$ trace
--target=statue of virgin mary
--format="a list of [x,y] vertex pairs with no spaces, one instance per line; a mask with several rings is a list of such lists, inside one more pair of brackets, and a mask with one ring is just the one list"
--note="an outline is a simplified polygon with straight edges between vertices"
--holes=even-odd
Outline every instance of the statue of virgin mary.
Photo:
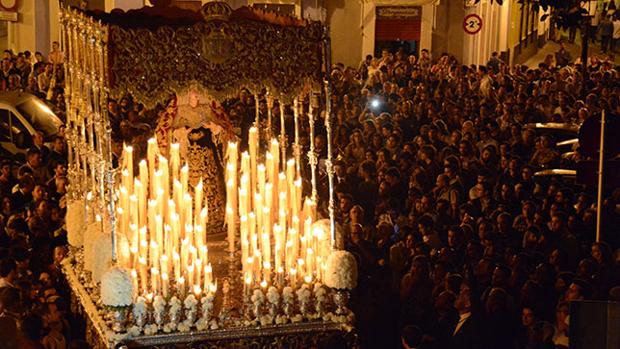
[[194,188],[202,178],[204,195],[209,211],[209,220],[207,226],[207,233],[218,233],[223,231],[224,224],[225,190],[224,175],[223,144],[228,141],[230,136],[226,130],[227,120],[226,114],[222,106],[215,100],[205,94],[201,94],[193,88],[185,95],[177,97],[177,109],[172,124],[172,134],[171,141],[179,143],[182,161],[187,161],[189,168],[189,181]]

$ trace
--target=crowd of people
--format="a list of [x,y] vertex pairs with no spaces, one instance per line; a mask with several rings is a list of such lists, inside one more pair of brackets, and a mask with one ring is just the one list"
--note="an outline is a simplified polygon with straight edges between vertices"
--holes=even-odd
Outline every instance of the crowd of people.
[[[21,157],[3,153],[0,160],[0,273],[0,348],[43,348],[48,349],[87,348],[79,329],[69,310],[69,299],[60,268],[60,264],[67,252],[66,232],[64,231],[65,197],[67,190],[67,149],[63,126],[52,139],[37,131],[32,137],[31,146]],[[26,91],[46,100],[60,118],[64,118],[62,54],[60,56],[58,46],[56,42],[47,58],[38,52],[33,56],[29,51],[14,55],[9,49],[3,52],[0,82],[0,91]]]
[[[620,189],[606,186],[602,208],[596,207],[596,189],[559,176],[535,177],[537,170],[573,166],[575,161],[586,158],[577,147],[569,155],[561,152],[552,136],[526,126],[538,122],[581,123],[605,110],[612,119],[620,114],[618,74],[610,60],[596,59],[589,64],[589,77],[584,87],[579,68],[570,62],[541,63],[536,67],[508,66],[495,54],[485,66],[463,66],[447,53],[435,59],[426,49],[418,56],[384,50],[380,57],[368,56],[357,68],[336,64],[331,72],[331,97],[336,216],[345,237],[344,245],[359,261],[359,281],[351,302],[362,348],[568,348],[569,302],[577,300],[620,300],[620,241],[616,228],[620,222]],[[46,144],[42,133],[36,133],[22,163],[16,163],[12,157],[2,158],[0,180],[0,347],[31,348],[61,348],[85,346],[79,334],[80,324],[72,321],[59,264],[67,252],[64,225],[67,162],[64,129]],[[0,90],[26,90],[49,102],[60,116],[64,116],[62,55],[56,45],[48,58],[4,52]],[[151,135],[156,124],[156,111],[147,111],[129,96],[107,103],[118,145]],[[327,216],[328,192],[326,171],[327,141],[323,110],[317,117],[314,144],[319,160],[320,211]],[[235,127],[245,131],[254,120],[256,102],[245,89],[224,104]],[[300,115],[300,145],[308,152],[310,143],[307,114]],[[286,108],[285,127],[290,141],[294,133],[292,110]],[[600,208],[602,220],[602,241],[595,242],[596,215]],[[279,106],[272,107],[273,133],[278,134]],[[262,97],[258,104],[261,120],[266,120],[268,102]]]
[[[568,348],[569,302],[579,300],[620,300],[620,248],[617,226],[620,221],[620,188],[605,186],[602,208],[596,207],[596,189],[560,176],[533,176],[538,171],[554,168],[569,168],[586,156],[577,148],[564,155],[551,135],[526,126],[531,123],[554,122],[578,125],[605,110],[610,118],[619,117],[618,73],[608,58],[592,59],[584,94],[579,67],[569,62],[552,66],[542,63],[535,67],[507,66],[495,54],[486,66],[463,66],[447,54],[433,60],[425,49],[419,57],[384,50],[379,58],[369,56],[356,69],[338,64],[332,72],[335,146],[338,158],[335,165],[338,220],[347,235],[346,248],[357,256],[360,268],[359,283],[354,298],[362,344],[372,347],[447,348]],[[602,209],[602,240],[595,242],[596,210]]]

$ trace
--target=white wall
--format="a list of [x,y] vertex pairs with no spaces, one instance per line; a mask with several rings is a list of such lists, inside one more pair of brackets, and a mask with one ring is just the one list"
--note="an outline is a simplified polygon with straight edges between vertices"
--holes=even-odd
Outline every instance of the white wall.
[[[331,62],[336,63],[340,62],[352,66],[357,67],[363,55],[366,54],[366,35],[368,35],[365,28],[362,36],[362,31],[360,27],[360,16],[362,9],[362,3],[358,0],[331,0],[324,2],[327,9],[327,21],[330,25],[330,29],[332,53]],[[372,38],[374,41],[374,20],[372,23]]]
[[36,32],[35,23],[35,0],[24,0],[19,1],[18,14],[18,22],[9,22],[8,29],[9,40],[8,44],[9,48],[16,52],[21,52],[27,50],[34,52],[37,51],[35,37]]
[[133,9],[143,8],[144,4],[144,0],[105,0],[105,12],[109,12],[114,9],[121,9],[125,11]]

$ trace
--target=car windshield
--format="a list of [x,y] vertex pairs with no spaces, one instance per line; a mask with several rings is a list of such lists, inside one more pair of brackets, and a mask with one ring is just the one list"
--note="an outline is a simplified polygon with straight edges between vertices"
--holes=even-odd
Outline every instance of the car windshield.
[[35,98],[31,98],[16,106],[16,108],[32,125],[37,130],[42,131],[47,138],[57,133],[59,128],[62,124],[62,122],[45,103]]

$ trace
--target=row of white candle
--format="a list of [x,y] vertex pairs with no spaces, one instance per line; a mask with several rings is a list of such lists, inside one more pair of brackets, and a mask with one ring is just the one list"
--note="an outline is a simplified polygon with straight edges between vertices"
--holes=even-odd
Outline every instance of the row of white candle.
[[258,155],[259,142],[257,129],[253,127],[249,129],[248,151],[242,153],[239,161],[237,143],[229,143],[227,150],[226,182],[227,194],[226,218],[230,251],[234,251],[236,228],[238,222],[241,251],[242,272],[246,286],[275,283],[287,283],[294,286],[299,281],[310,282],[323,279],[326,252],[320,242],[324,238],[322,230],[312,231],[312,223],[316,221],[316,203],[309,198],[302,198],[302,180],[295,159],[290,159],[284,163],[282,169],[280,162],[281,147],[279,142],[273,139],[269,142],[264,157]]
[[208,218],[208,211],[204,202],[203,185],[202,180],[194,187],[194,196],[190,195],[189,170],[187,164],[180,168],[179,144],[172,144],[170,148],[170,161],[160,154],[156,139],[148,139],[147,160],[141,160],[138,165],[139,175],[134,179],[133,166],[133,148],[126,145],[123,150],[121,173],[121,183],[118,189],[119,201],[117,210],[120,231],[128,240],[128,250],[124,259],[126,268],[130,268],[137,294],[160,294],[167,298],[174,290],[178,294],[185,294],[189,292],[206,292],[214,287],[212,268],[208,260],[208,250],[206,244],[206,226]]

